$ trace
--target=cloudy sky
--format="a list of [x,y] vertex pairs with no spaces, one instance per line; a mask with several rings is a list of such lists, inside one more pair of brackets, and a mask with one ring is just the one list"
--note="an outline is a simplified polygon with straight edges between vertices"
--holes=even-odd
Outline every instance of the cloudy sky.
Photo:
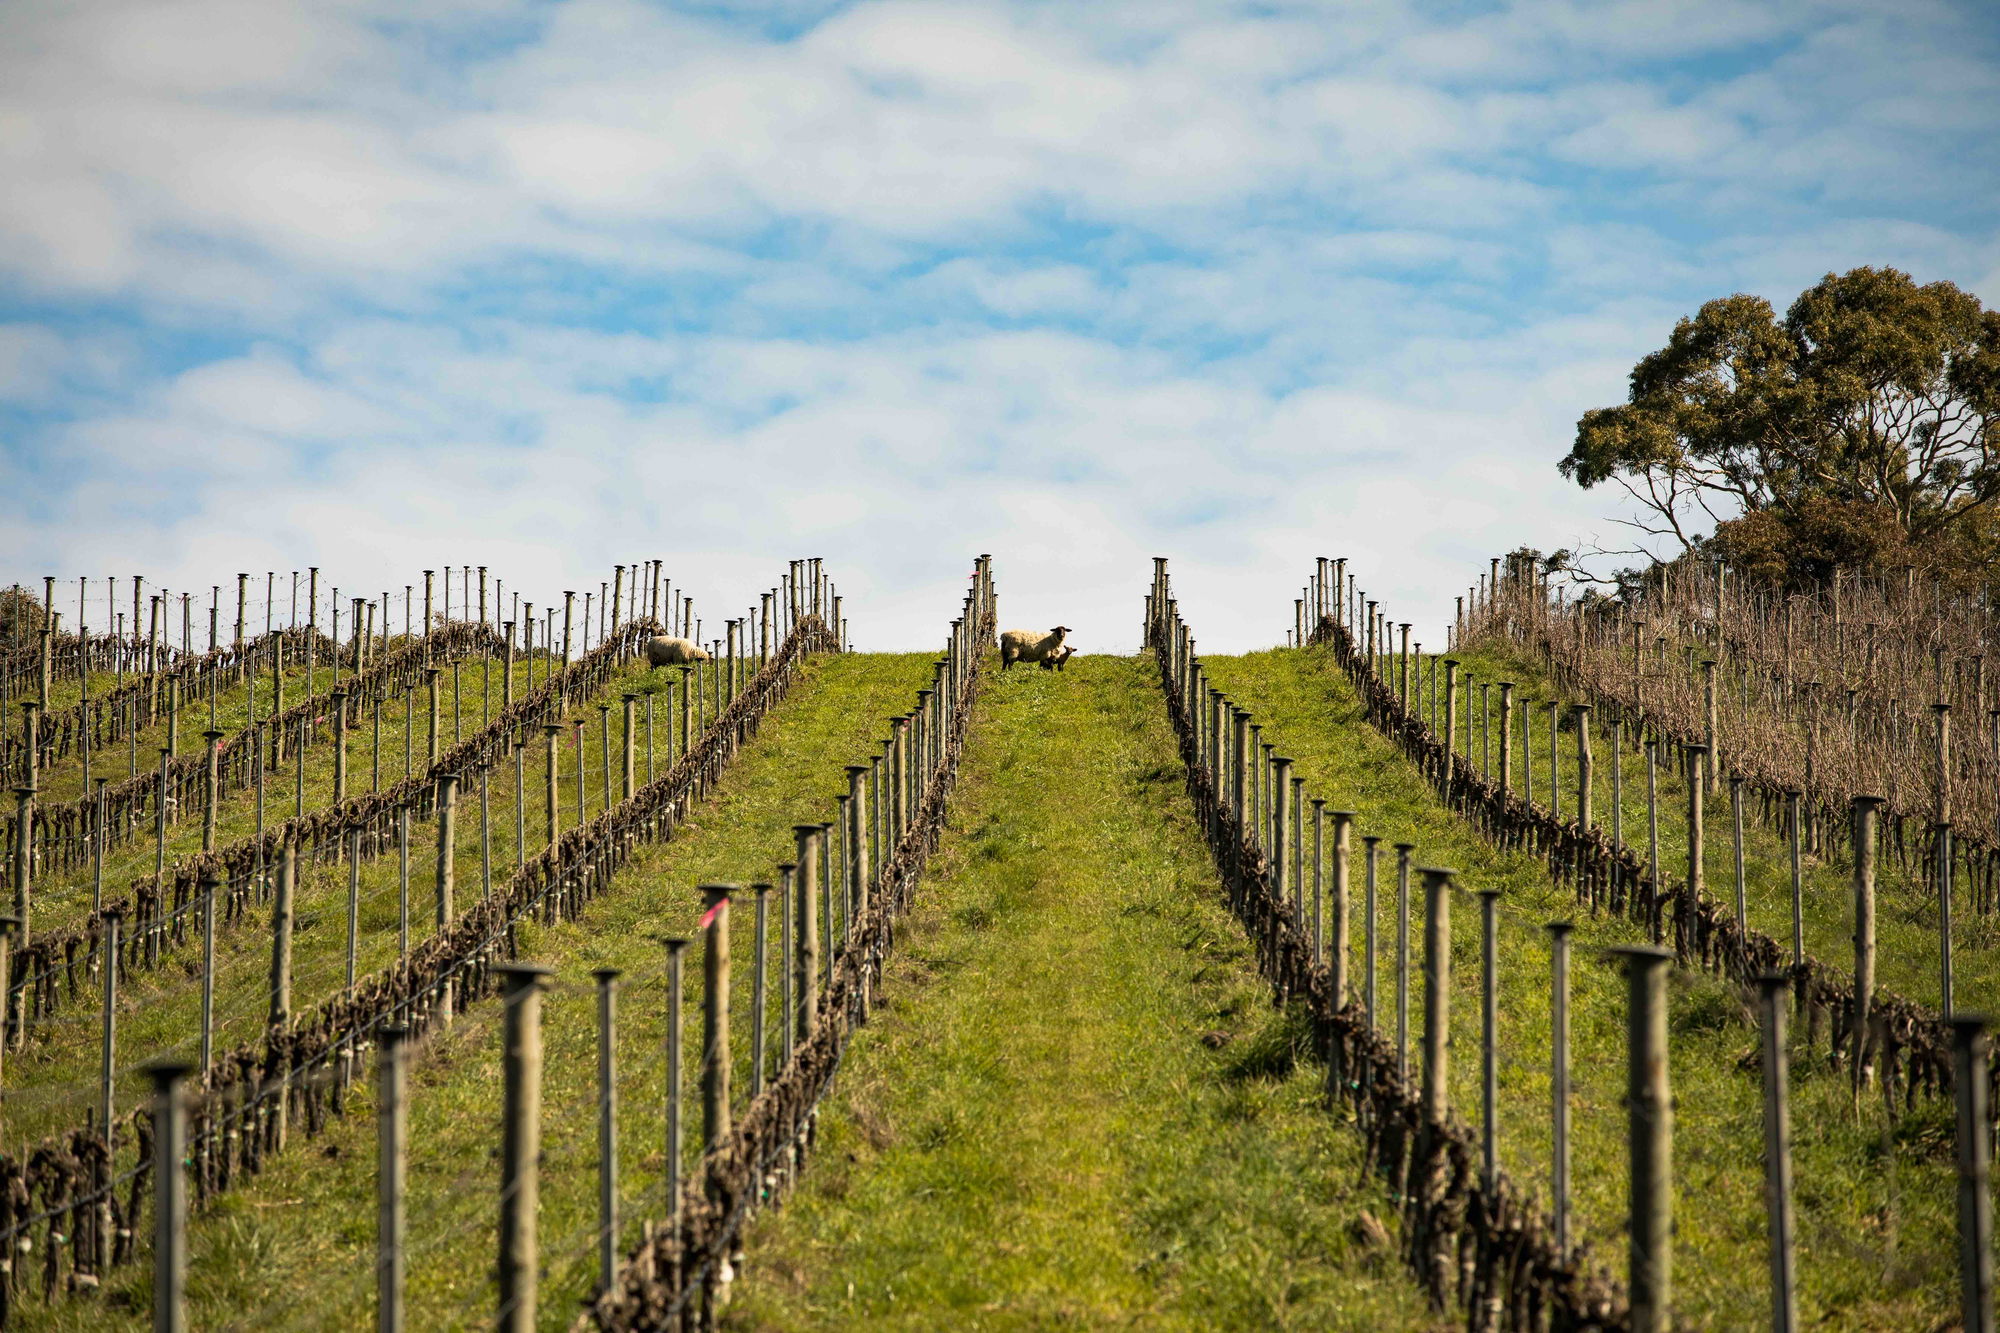
[[1152,554],[1173,556],[1184,605],[1211,650],[1275,641],[1314,555],[1348,555],[1368,586],[1431,633],[1486,555],[1517,545],[1623,544],[1610,492],[1578,493],[1554,472],[1581,410],[1619,400],[1628,368],[1704,299],[1745,289],[1782,304],[1829,269],[1884,263],[2000,298],[2000,11],[1974,0],[1650,0],[1644,3],[937,3],[504,3],[500,0],[10,0],[0,24],[0,581],[142,572],[177,589],[318,563],[331,583],[400,588],[421,566],[480,562],[530,594],[594,585],[613,561],[657,557],[716,614],[772,582],[786,555],[823,555],[847,594],[861,647],[935,643],[976,551],[994,552],[1008,623],[1072,625],[1082,650],[1131,648]]

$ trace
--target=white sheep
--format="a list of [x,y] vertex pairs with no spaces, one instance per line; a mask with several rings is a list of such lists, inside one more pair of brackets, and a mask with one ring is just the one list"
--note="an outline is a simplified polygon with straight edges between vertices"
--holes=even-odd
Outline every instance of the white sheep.
[[1044,636],[1031,631],[1009,630],[999,637],[1003,672],[1017,661],[1045,663],[1048,658],[1062,649],[1068,627],[1058,625]]
[[645,644],[645,653],[651,667],[687,665],[711,660],[710,654],[691,640],[679,637],[655,636]]

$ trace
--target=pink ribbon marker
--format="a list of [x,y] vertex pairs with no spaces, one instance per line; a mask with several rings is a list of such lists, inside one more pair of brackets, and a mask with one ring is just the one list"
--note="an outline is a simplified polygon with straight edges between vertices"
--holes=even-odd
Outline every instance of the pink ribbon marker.
[[721,899],[708,909],[701,920],[700,925],[701,929],[707,929],[717,914],[726,903],[727,899]]

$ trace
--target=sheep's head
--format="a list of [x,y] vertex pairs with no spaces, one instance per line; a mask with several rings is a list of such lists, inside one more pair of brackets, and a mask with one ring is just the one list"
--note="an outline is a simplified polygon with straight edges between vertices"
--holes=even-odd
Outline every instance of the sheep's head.
[[1069,631],[1069,627],[1058,626],[1052,628],[1051,634],[1060,641]]

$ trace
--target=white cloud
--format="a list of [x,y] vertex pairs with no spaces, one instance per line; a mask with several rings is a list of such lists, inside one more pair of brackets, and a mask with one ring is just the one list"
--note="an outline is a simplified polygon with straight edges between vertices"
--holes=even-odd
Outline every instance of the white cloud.
[[[79,425],[60,440],[64,451],[102,465],[61,513],[62,560],[139,559],[166,580],[202,585],[255,552],[281,551],[355,587],[400,586],[417,567],[483,561],[546,596],[624,558],[660,556],[714,598],[718,586],[740,599],[791,554],[827,554],[851,592],[866,642],[915,647],[935,636],[940,571],[984,549],[998,553],[1010,605],[1075,624],[1096,648],[1133,645],[1132,603],[1149,554],[1166,552],[1235,572],[1243,589],[1288,587],[1296,566],[1331,541],[1358,560],[1408,547],[1414,529],[1444,521],[1496,541],[1578,512],[1540,461],[1524,470],[1526,408],[1486,395],[1477,407],[1425,408],[1324,388],[1279,396],[1086,338],[1045,333],[897,336],[836,346],[795,344],[768,358],[766,345],[707,339],[666,354],[645,339],[532,329],[404,329],[392,338],[363,325],[339,333],[308,373],[263,352],[182,373],[127,416]],[[685,376],[693,401],[640,409],[591,385],[606,366]],[[1268,639],[1272,611],[1241,591],[1208,617],[1205,632],[1216,647]],[[186,508],[136,545],[125,529],[120,498],[150,486],[186,498]],[[480,398],[485,387],[524,383],[501,413],[526,412],[538,426],[531,443],[501,444]],[[400,414],[411,358],[443,368],[426,417]],[[725,425],[742,404],[784,397],[793,403],[749,429]],[[1412,569],[1401,590],[1415,612],[1419,585]],[[1384,555],[1381,584],[1405,567]]]
[[222,571],[318,561],[360,586],[398,586],[421,566],[480,559],[549,595],[618,560],[658,555],[705,594],[743,596],[802,551],[829,557],[867,643],[930,644],[974,552],[997,554],[1009,616],[1074,623],[1086,647],[1131,646],[1148,555],[1175,554],[1188,606],[1211,647],[1271,641],[1314,555],[1343,553],[1404,615],[1436,617],[1475,559],[1522,542],[1554,547],[1601,530],[1606,496],[1578,494],[1553,473],[1580,410],[1620,398],[1627,367],[1699,301],[1740,287],[1784,300],[1827,268],[1883,261],[1995,290],[1990,62],[1963,8],[1822,0],[1520,3],[1454,19],[1413,3],[1027,6],[911,0],[756,5],[713,14],[622,0],[398,6],[371,0],[39,0],[0,10],[0,286],[21,304],[0,326],[0,396],[53,420],[0,462],[9,490],[32,470],[50,513],[0,533],[0,558],[17,569],[114,562],[205,587]]

